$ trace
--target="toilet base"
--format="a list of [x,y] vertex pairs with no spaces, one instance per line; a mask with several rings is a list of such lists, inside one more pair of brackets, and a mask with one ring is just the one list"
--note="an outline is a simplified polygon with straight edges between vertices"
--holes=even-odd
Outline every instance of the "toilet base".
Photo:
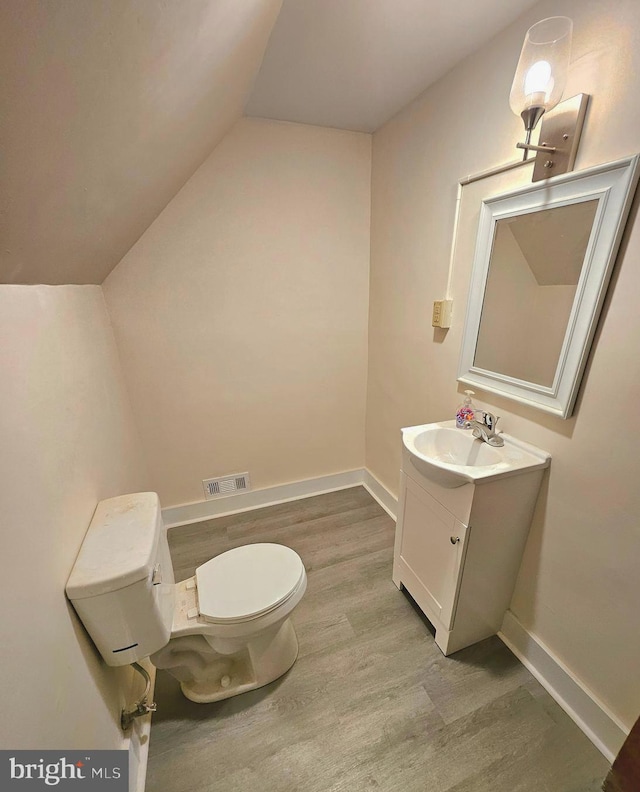
[[[162,663],[163,668],[179,679],[182,692],[186,698],[196,703],[209,703],[221,700],[264,686],[281,676],[293,666],[298,654],[298,640],[291,620],[287,618],[279,625],[260,634],[250,641],[239,651],[233,654],[220,654],[209,648],[200,667],[196,668],[191,664],[188,672],[182,664],[170,668],[168,663]],[[176,645],[175,658],[179,657],[179,649]]]

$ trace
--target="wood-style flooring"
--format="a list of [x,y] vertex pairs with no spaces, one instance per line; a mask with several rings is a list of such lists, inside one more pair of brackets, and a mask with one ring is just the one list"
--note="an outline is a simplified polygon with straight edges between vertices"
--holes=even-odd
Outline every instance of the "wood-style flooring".
[[158,671],[156,687],[158,710],[153,719],[147,781],[147,792],[472,792],[597,792],[608,769],[608,762],[496,636],[445,659],[434,642],[430,625],[407,595],[397,590],[391,580],[394,523],[362,487],[355,488],[172,529],[169,536],[177,580],[193,575],[195,567],[222,551],[250,542],[271,541],[289,545],[301,555],[308,573],[308,590],[292,616],[301,646],[298,660],[285,676],[261,689],[213,704],[201,705],[186,701],[173,677]]

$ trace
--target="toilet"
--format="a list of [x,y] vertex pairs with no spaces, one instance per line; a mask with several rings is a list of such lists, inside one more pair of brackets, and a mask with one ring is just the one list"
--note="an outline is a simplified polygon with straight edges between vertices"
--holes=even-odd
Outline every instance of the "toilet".
[[146,492],[116,497],[99,502],[66,586],[66,594],[108,666],[122,666],[148,657],[157,668],[165,669],[179,680],[183,695],[196,703],[218,701],[267,684],[284,674],[295,662],[299,646],[290,615],[306,591],[306,572],[300,557],[291,548],[271,543],[249,544],[224,552],[198,567],[194,576],[176,584],[157,493]]

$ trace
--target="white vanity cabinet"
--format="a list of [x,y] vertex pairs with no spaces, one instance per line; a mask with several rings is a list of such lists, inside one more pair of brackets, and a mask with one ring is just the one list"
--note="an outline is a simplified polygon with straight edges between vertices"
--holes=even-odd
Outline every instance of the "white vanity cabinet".
[[435,641],[446,656],[498,632],[510,603],[545,467],[548,463],[486,480],[465,482],[455,487],[443,486],[424,475],[416,466],[413,456],[403,444],[400,494],[394,554],[393,579],[398,588],[405,587],[437,631]]

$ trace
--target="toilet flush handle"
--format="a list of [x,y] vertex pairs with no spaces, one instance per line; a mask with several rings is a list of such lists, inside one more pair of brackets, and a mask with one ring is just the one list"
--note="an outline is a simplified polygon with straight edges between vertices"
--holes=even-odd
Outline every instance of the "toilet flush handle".
[[161,567],[160,562],[154,566],[151,581],[154,586],[159,584],[162,582],[161,573]]

